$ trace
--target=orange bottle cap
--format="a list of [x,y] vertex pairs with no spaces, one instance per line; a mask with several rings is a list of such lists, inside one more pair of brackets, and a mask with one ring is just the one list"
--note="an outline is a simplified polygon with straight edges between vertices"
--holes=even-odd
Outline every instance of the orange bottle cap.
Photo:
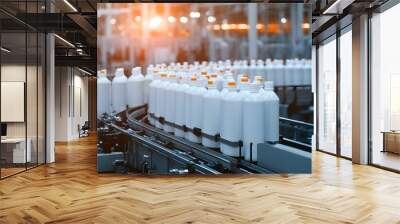
[[231,82],[233,81],[229,82],[228,81],[228,86],[233,87],[237,86],[236,85],[236,82]]
[[249,81],[248,77],[241,77],[241,80],[239,81],[244,82],[248,82]]

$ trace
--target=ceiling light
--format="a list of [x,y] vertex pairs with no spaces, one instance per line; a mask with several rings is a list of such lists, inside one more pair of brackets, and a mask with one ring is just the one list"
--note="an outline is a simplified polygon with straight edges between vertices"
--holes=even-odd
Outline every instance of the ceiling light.
[[116,19],[115,18],[111,18],[110,20],[110,24],[113,25],[117,24],[116,23]]
[[157,17],[154,17],[150,20],[149,24],[149,28],[153,29],[156,28],[160,26],[162,22],[162,19],[160,17],[156,16]]
[[237,27],[237,25],[235,24],[230,24],[229,27],[229,29],[236,29]]
[[59,40],[63,41],[63,42],[71,47],[75,48],[75,45],[65,39],[60,36],[56,34],[53,35],[59,39]]
[[304,23],[303,26],[304,29],[309,29],[310,28],[310,24],[308,23]]
[[67,4],[74,12],[78,12],[78,10],[67,0],[63,0],[65,4]]
[[84,73],[88,75],[92,75],[93,74],[89,72],[78,67],[78,71],[79,70]]
[[190,17],[193,18],[199,18],[200,16],[200,12],[190,12]]
[[175,17],[171,16],[168,17],[168,22],[173,23],[176,21]]
[[246,24],[238,24],[238,29],[243,30],[244,30],[248,29],[248,25]]
[[284,24],[288,21],[287,20],[285,17],[282,17],[280,21],[281,21],[282,24]]
[[342,14],[344,9],[354,2],[354,0],[336,0],[325,10],[324,10],[322,14]]
[[222,24],[221,26],[222,30],[228,30],[230,27],[230,25],[228,24]]
[[208,22],[210,23],[214,23],[216,21],[216,17],[212,16],[208,16]]
[[12,51],[6,48],[2,47],[0,48],[2,52],[3,51],[7,53],[10,53]]
[[180,22],[183,23],[187,23],[188,22],[188,18],[183,16],[181,17],[180,18]]
[[262,24],[257,24],[256,27],[256,29],[263,29],[264,27],[264,25]]
[[141,16],[136,16],[135,19],[136,22],[140,22],[141,20]]

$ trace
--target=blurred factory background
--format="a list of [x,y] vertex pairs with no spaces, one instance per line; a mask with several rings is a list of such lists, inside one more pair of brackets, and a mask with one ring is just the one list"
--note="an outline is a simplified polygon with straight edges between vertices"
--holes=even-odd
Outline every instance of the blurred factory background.
[[[272,4],[244,3],[228,4],[224,3],[178,4],[154,4],[104,3],[98,5],[97,70],[107,69],[110,79],[114,74],[115,70],[120,67],[125,68],[125,75],[130,76],[130,71],[133,66],[141,66],[143,75],[148,65],[160,63],[205,61],[234,60],[253,60],[279,59],[284,61],[297,58],[311,60],[311,33],[310,29],[312,4]],[[311,70],[308,83],[275,83],[275,91],[279,96],[281,105],[280,112],[282,117],[313,123],[313,98],[311,84]],[[303,141],[311,142],[311,138]],[[311,136],[311,132],[306,135]]]
[[247,4],[243,3],[231,4],[222,3],[176,4],[148,4],[107,3],[98,5],[98,47],[97,52],[98,69],[105,69],[112,71],[118,67],[145,66],[158,63],[204,61],[256,59],[277,58],[275,59],[311,58],[311,34],[310,30],[311,4]]

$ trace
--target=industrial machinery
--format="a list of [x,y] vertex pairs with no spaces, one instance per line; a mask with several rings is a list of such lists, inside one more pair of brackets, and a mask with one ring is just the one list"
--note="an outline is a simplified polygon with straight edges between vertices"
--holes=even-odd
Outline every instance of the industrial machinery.
[[[218,174],[229,173],[234,174],[273,173],[277,171],[267,169],[259,165],[255,162],[245,160],[241,157],[233,157],[222,154],[219,150],[211,149],[166,132],[149,124],[147,118],[147,105],[143,105],[135,108],[129,108],[119,114],[111,115],[104,114],[99,118],[98,125],[98,146],[99,152],[98,156],[109,156],[117,159],[105,160],[110,162],[97,163],[99,172],[138,172],[146,174]],[[290,141],[282,137],[280,143],[295,146],[306,151],[308,145],[294,140]],[[236,143],[231,142],[230,144],[239,144],[241,150],[242,145],[240,141]],[[158,122],[165,122],[161,117]],[[200,130],[192,130],[197,133]]]

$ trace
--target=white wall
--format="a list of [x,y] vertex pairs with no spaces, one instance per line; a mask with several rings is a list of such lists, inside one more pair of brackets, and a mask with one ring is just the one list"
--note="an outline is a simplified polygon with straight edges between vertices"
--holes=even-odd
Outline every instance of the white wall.
[[56,85],[55,100],[55,123],[56,127],[55,138],[56,141],[69,141],[79,138],[78,125],[83,125],[88,119],[88,78],[83,76],[83,73],[74,68],[68,67],[56,67],[56,80],[55,87]]
[[[25,65],[2,65],[1,68],[1,81],[18,81],[25,82],[26,69]],[[10,122],[8,123],[7,124],[7,137],[25,137],[25,122]],[[7,108],[1,108],[1,110],[7,110]],[[29,66],[27,70],[30,70]]]

